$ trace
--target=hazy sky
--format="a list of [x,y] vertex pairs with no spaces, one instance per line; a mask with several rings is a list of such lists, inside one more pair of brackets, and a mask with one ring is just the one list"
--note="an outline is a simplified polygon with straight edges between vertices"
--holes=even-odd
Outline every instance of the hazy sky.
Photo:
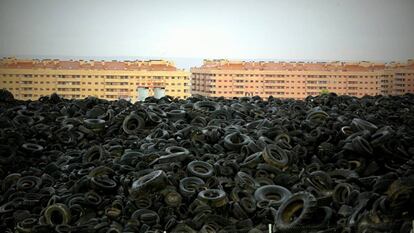
[[321,60],[403,60],[414,57],[414,0],[0,0],[0,56],[83,57],[176,57],[254,59]]

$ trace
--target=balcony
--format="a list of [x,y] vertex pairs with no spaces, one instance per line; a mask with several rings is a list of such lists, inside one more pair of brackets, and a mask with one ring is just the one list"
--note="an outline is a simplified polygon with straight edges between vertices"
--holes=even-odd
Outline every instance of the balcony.
[[78,91],[58,91],[55,93],[66,95],[77,95],[84,94]]
[[20,84],[19,86],[22,88],[31,88],[35,85],[33,83],[31,84]]
[[83,86],[80,84],[57,84],[56,87],[59,88],[80,88]]
[[107,88],[116,89],[122,89],[134,87],[133,90],[136,86],[136,84],[124,85],[117,84],[113,85],[115,84],[109,85],[111,84],[107,84],[103,85]]

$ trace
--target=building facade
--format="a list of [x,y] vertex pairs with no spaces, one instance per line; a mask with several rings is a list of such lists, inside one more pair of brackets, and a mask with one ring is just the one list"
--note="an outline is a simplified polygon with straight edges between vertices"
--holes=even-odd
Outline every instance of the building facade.
[[190,96],[190,76],[189,72],[177,69],[172,62],[161,60],[139,61],[85,61],[81,60],[77,61],[45,60],[23,60],[12,58],[5,58],[0,60],[0,88],[4,88],[12,92],[16,99],[28,100],[29,99],[35,100],[42,96],[49,95],[55,92],[66,98],[84,98],[89,96],[93,96],[110,100],[125,99],[136,101],[138,96],[138,88],[143,87],[149,89],[149,96],[154,95],[153,90],[157,88],[165,89],[165,94],[175,97],[182,98],[186,98]]
[[269,97],[303,99],[310,95],[318,95],[325,91],[334,92],[340,95],[350,95],[360,97],[367,95],[389,94],[387,95],[403,94],[409,92],[414,92],[414,61],[410,60],[405,64],[395,63],[382,63],[360,62],[353,63],[347,62],[312,63],[298,62],[249,62],[222,60],[204,60],[203,66],[191,68],[191,84],[192,94],[214,97],[222,97],[226,98],[248,96],[259,96],[263,98]]

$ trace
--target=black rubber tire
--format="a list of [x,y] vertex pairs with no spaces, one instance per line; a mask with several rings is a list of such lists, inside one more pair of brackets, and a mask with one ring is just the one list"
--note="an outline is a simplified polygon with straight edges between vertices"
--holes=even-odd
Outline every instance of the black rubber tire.
[[173,110],[172,110],[168,112],[167,113],[168,118],[171,119],[183,119],[185,118],[187,114],[185,110],[181,109],[175,109]]
[[354,131],[355,132],[361,131],[363,130],[367,130],[371,132],[371,133],[375,132],[378,128],[377,126],[370,122],[365,120],[363,120],[359,118],[354,118],[351,123],[351,127]]
[[182,179],[181,178],[179,185],[179,189],[181,194],[186,197],[191,197],[197,193],[199,189],[200,189],[206,185],[204,181],[201,178],[197,177],[186,177]]
[[222,190],[218,189],[209,189],[201,191],[198,195],[198,199],[210,206],[213,207],[221,207],[227,204],[228,200],[226,194],[227,193]]
[[1,88],[0,91],[0,102],[10,102],[14,100],[14,98],[13,94],[9,91],[3,88]]
[[108,153],[107,152],[102,146],[94,145],[87,150],[83,152],[82,157],[83,162],[86,163],[96,161],[102,161],[106,157]]
[[[68,224],[71,220],[71,213],[69,209],[66,205],[59,203],[57,203],[47,207],[44,212],[44,215],[46,223],[51,225]],[[58,215],[57,217],[54,215]]]
[[335,186],[332,196],[333,197],[333,201],[339,205],[342,205],[348,203],[349,198],[353,190],[354,189],[352,185],[347,183],[339,183],[339,184]]
[[210,164],[206,162],[202,161],[196,161],[198,160],[190,162],[187,166],[187,169],[188,173],[194,176],[204,179],[211,177],[214,173],[214,167]]
[[281,232],[306,232],[310,229],[312,229],[312,226],[314,215],[317,209],[317,205],[316,198],[311,194],[307,192],[299,192],[294,194],[288,199],[282,203],[277,212],[275,219],[275,227]]
[[352,139],[352,146],[355,152],[365,156],[370,155],[373,153],[373,149],[370,144],[367,140],[360,136],[358,136]]
[[262,154],[263,155],[263,159],[269,164],[276,167],[280,168],[284,168],[288,166],[289,162],[289,158],[287,154],[283,149],[278,146],[273,144],[274,145],[267,145]]
[[324,122],[329,116],[329,114],[324,111],[317,109],[312,109],[308,114],[306,118],[306,120],[307,120],[315,124],[320,124]]
[[133,112],[131,114],[126,117],[125,118],[123,122],[122,127],[125,133],[131,135],[136,135],[139,131],[140,130],[145,127],[145,120],[140,116]]
[[236,174],[235,181],[236,185],[243,189],[248,190],[255,190],[259,185],[258,183],[253,177],[246,173],[241,171]]
[[289,190],[281,186],[277,185],[266,185],[261,187],[260,187],[254,192],[254,196],[255,198],[257,203],[261,202],[267,202],[270,206],[277,207],[281,205],[284,202],[289,199],[292,194]]
[[318,170],[320,171],[315,171],[308,175],[310,176],[305,179],[305,180],[309,185],[313,187],[320,192],[324,193],[328,193],[332,191],[333,189],[333,183],[331,178],[330,175],[323,171]]
[[218,103],[211,101],[199,101],[194,104],[193,107],[195,110],[199,110],[205,112],[213,112],[220,109],[220,105]]
[[157,170],[141,177],[137,180],[133,182],[131,191],[131,195],[133,196],[137,196],[143,193],[149,193],[162,189],[167,183],[167,177],[163,170]]
[[181,162],[185,160],[190,156],[190,152],[186,149],[182,147],[176,146],[170,146],[172,147],[168,147],[164,150],[169,154],[161,156],[158,160],[159,163],[164,163]]
[[251,140],[250,139],[247,135],[242,134],[239,132],[234,132],[225,136],[224,141],[224,146],[226,149],[235,151],[240,149],[242,146],[247,145],[248,145]]
[[240,166],[243,167],[254,168],[260,163],[263,161],[262,154],[262,152],[257,152],[245,158],[243,162],[242,162]]
[[22,145],[22,147],[26,153],[26,154],[30,154],[30,155],[38,153],[42,151],[43,151],[44,147],[40,145],[32,143],[26,143]]
[[92,130],[93,131],[98,132],[104,129],[105,127],[105,120],[101,119],[85,119],[84,122],[84,124],[87,128]]

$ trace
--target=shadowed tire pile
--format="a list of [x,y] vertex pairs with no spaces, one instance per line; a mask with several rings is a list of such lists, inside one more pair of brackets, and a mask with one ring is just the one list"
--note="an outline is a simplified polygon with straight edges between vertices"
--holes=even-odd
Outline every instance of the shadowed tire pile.
[[181,101],[167,96],[160,99],[148,98],[143,102],[109,101],[90,97],[82,100],[66,100],[55,94],[32,101],[16,101],[8,91],[0,90],[0,232],[120,232],[236,232],[245,233],[267,232],[270,223],[274,232],[317,232],[321,233],[346,232],[410,232],[414,214],[414,95],[365,97],[357,98],[332,94],[308,98],[302,101],[276,99],[271,97],[265,101],[258,97],[230,99],[212,99],[196,96]]

